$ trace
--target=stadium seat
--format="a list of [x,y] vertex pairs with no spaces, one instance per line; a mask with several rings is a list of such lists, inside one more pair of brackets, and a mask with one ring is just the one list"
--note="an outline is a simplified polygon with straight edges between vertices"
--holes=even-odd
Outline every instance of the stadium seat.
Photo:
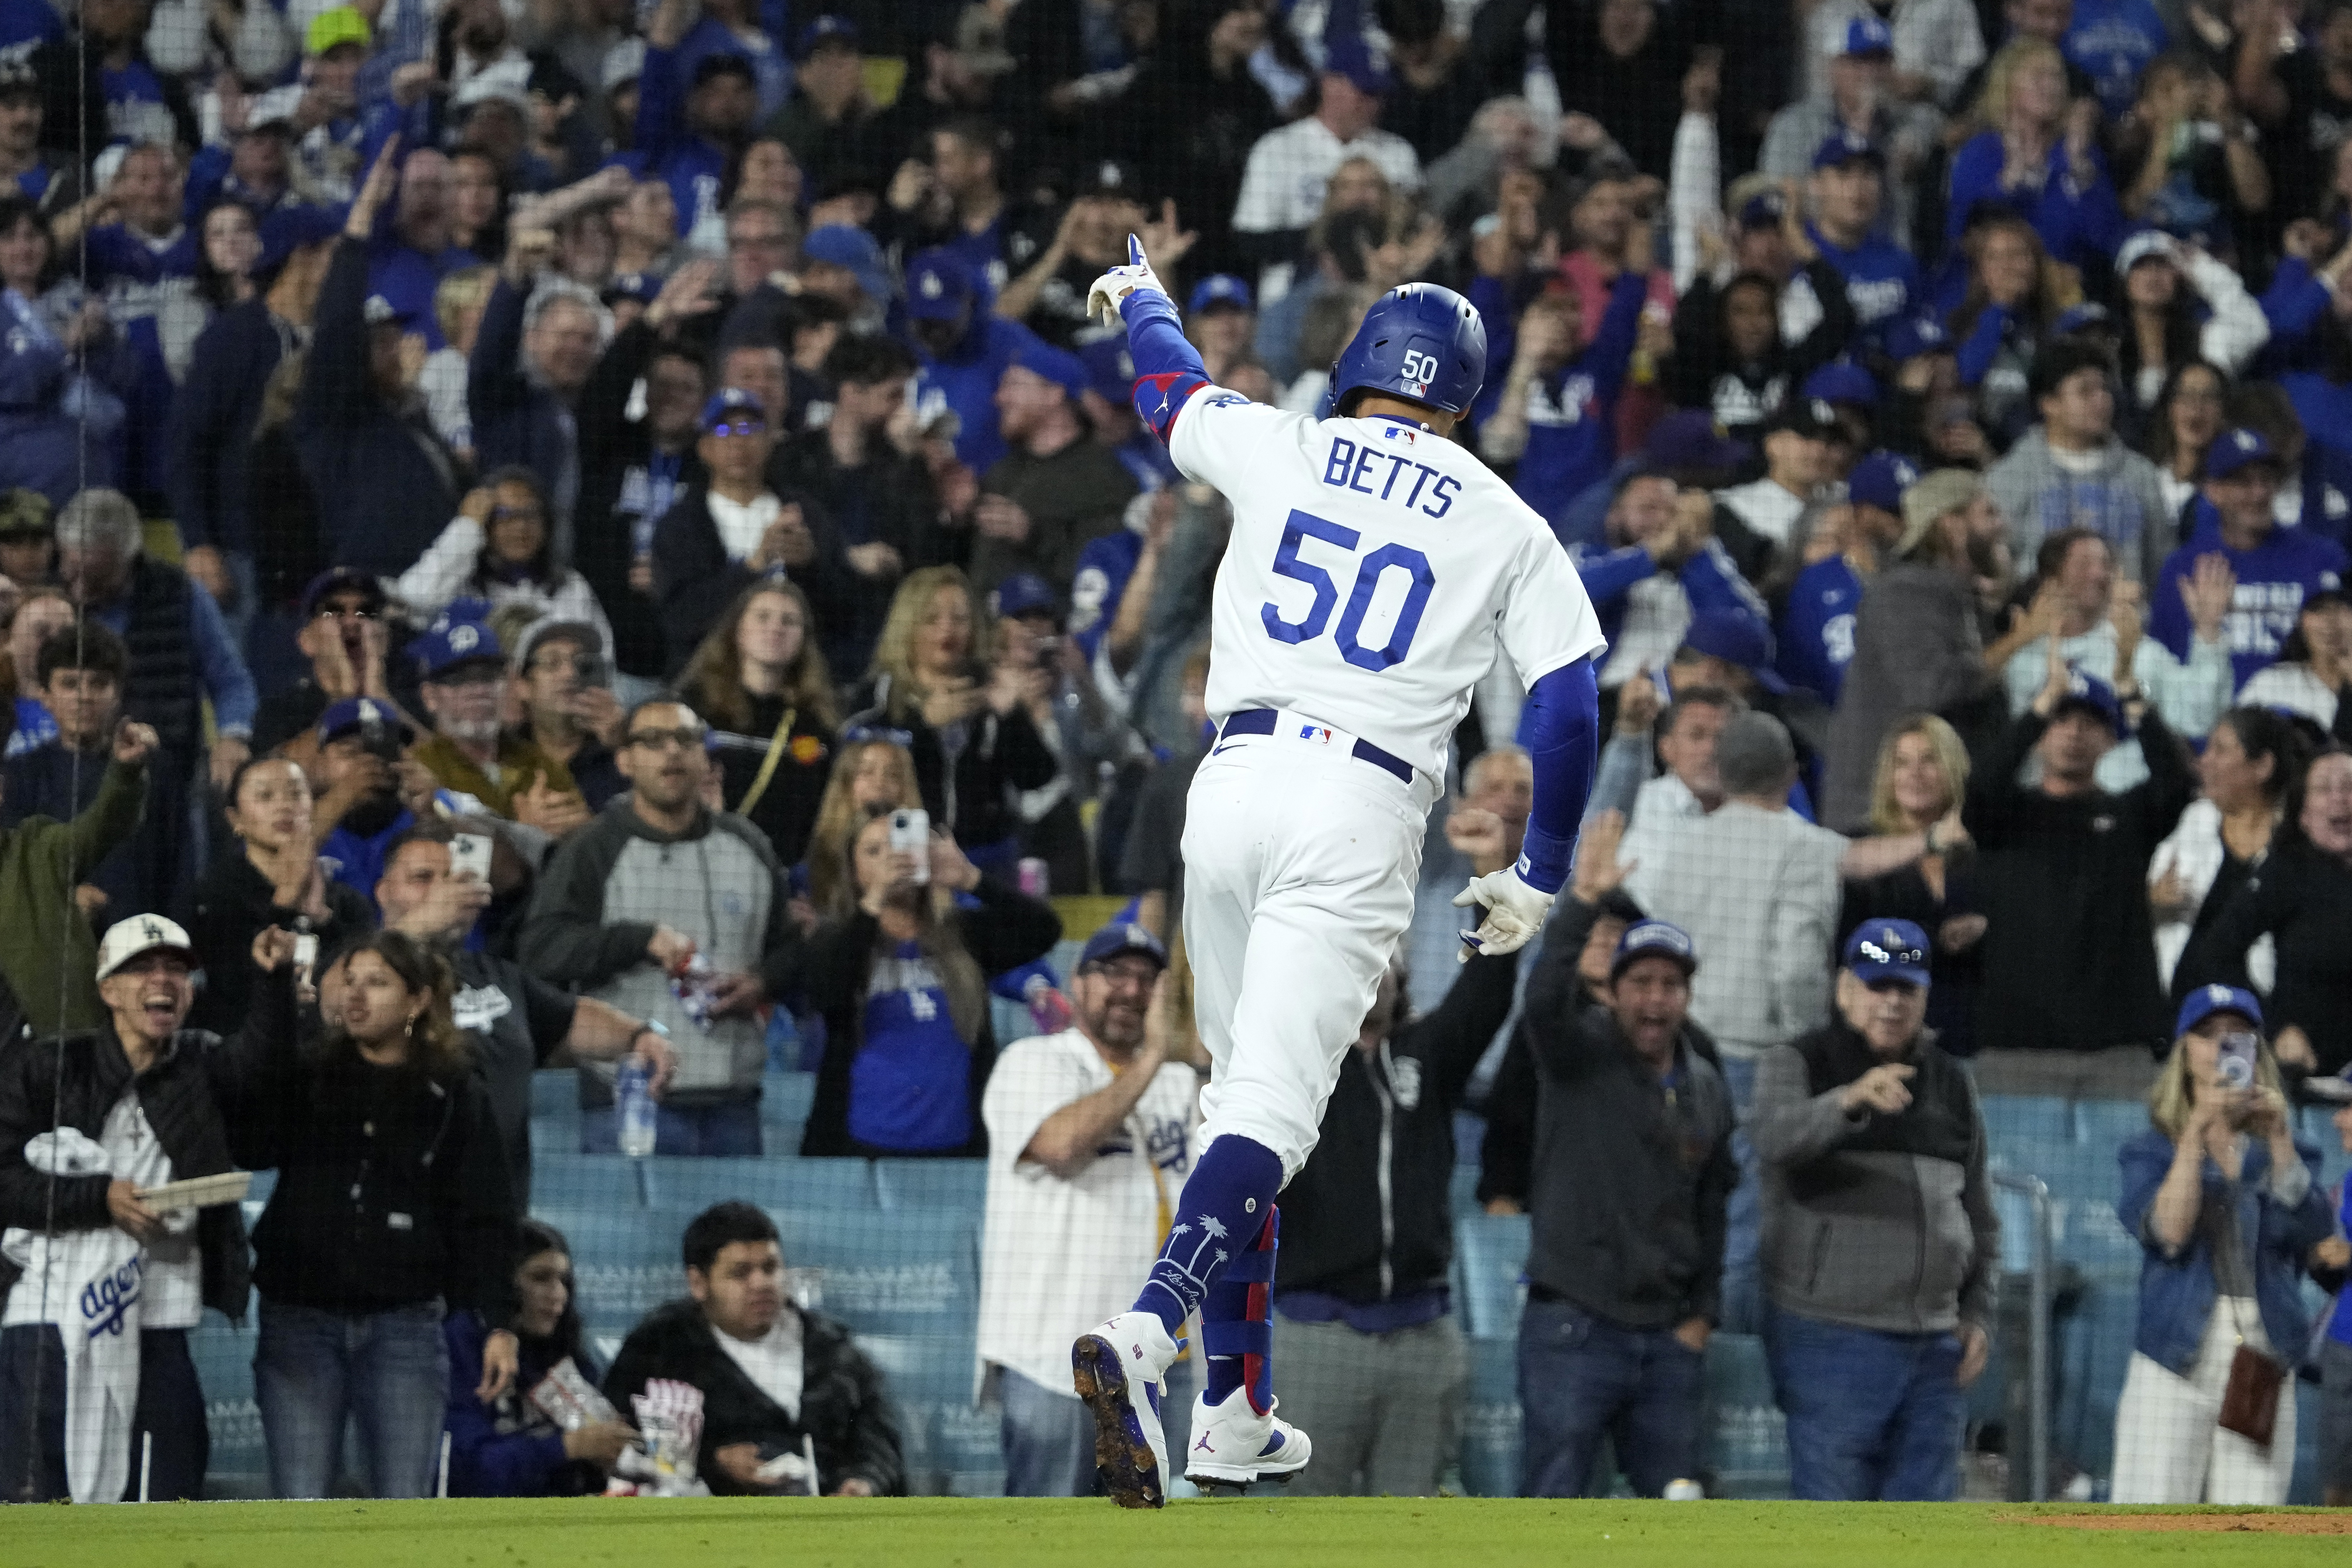
[[269,1496],[267,1453],[255,1397],[252,1363],[257,1342],[257,1305],[249,1300],[243,1327],[233,1327],[223,1314],[207,1309],[198,1327],[189,1333],[188,1347],[204,1395],[211,1446],[204,1495],[217,1499],[253,1499]]
[[761,1119],[804,1122],[813,1104],[815,1089],[815,1074],[812,1071],[770,1072],[761,1080]]
[[830,1206],[772,1208],[782,1238],[784,1255],[805,1304],[844,1321],[862,1335],[918,1336],[970,1343],[979,1288],[979,1215],[976,1211],[905,1210],[885,1216],[877,1208],[862,1212]]
[[1778,1408],[1761,1339],[1752,1335],[1719,1332],[1710,1337],[1706,1361],[1707,1404],[1713,1425],[1707,1442],[1708,1465],[1715,1472],[1714,1496],[1746,1499],[1786,1497],[1790,1480],[1785,1420]]
[[1520,1489],[1522,1453],[1522,1415],[1517,1397],[1516,1336],[1475,1335],[1468,1341],[1470,1373],[1465,1405],[1459,1464],[1463,1490],[1472,1496],[1515,1497]]
[[987,1183],[987,1163],[979,1159],[879,1159],[871,1163],[880,1206],[887,1212],[907,1208],[942,1208],[978,1214],[984,1205]]
[[531,1114],[534,1119],[546,1119],[558,1121],[568,1119],[576,1125],[579,1119],[578,1072],[573,1068],[558,1068],[537,1070],[531,1075]]
[[550,1150],[535,1142],[532,1153],[531,1193],[534,1212],[543,1204],[571,1208],[641,1207],[648,1201],[638,1167],[643,1163],[616,1154],[585,1154],[565,1150]]
[[1509,1339],[1517,1334],[1525,1292],[1522,1278],[1531,1238],[1530,1220],[1525,1215],[1493,1216],[1480,1213],[1462,1216],[1455,1221],[1456,1247],[1465,1291],[1460,1307],[1465,1332],[1476,1336]]
[[679,1242],[690,1213],[639,1206],[582,1208],[534,1203],[533,1215],[561,1230],[571,1245],[578,1306],[591,1346],[607,1364],[627,1331],[656,1306],[687,1293]]
[[877,1210],[879,1205],[869,1162],[856,1158],[687,1158],[654,1156],[641,1162],[647,1202],[697,1211],[724,1200],[739,1198],[770,1209],[790,1208],[858,1213]]
[[2069,1101],[2060,1097],[1986,1094],[1979,1100],[1989,1139],[1997,1144],[2027,1147],[2074,1142],[2075,1127]]

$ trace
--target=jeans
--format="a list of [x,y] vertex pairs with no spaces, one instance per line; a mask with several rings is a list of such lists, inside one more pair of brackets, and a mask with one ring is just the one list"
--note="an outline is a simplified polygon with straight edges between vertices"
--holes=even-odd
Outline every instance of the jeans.
[[1739,1181],[1727,1198],[1726,1244],[1720,1293],[1720,1327],[1727,1332],[1757,1333],[1763,1315],[1760,1258],[1760,1166],[1747,1129],[1751,1115],[1757,1069],[1755,1058],[1738,1058],[1726,1051],[1721,1057],[1722,1076],[1732,1099],[1736,1121],[1731,1147],[1739,1170]]
[[[55,1326],[33,1323],[0,1330],[0,1501],[59,1501],[69,1494],[65,1451],[65,1371],[62,1342]],[[204,1397],[189,1352],[185,1330],[147,1330],[141,1332],[140,1382],[131,1433],[130,1469],[122,1500],[139,1500],[142,1449],[147,1449],[149,1500],[199,1500],[209,1458],[209,1437]],[[26,1417],[35,1409],[37,1382],[38,1434]]]
[[1843,1326],[1774,1309],[1767,1310],[1764,1339],[1777,1401],[1786,1416],[1793,1498],[1816,1500],[1950,1500],[1958,1494],[1958,1456],[1966,1413],[1966,1394],[1955,1381],[1962,1350],[1956,1333],[1899,1334]]
[[1532,1497],[1606,1496],[1606,1479],[1593,1476],[1600,1443],[1604,1434],[1612,1439],[1618,1465],[1637,1495],[1657,1498],[1674,1479],[1696,1478],[1700,1465],[1705,1356],[1689,1349],[1668,1329],[1639,1329],[1622,1325],[1566,1302],[1529,1300],[1523,1311],[1518,1343],[1518,1377],[1524,1446],[1522,1495]]
[[[758,1156],[763,1153],[759,1104],[754,1100],[682,1108],[656,1103],[656,1154],[666,1156],[712,1157]],[[583,1110],[581,1113],[581,1152],[619,1153],[619,1113],[616,1106]]]
[[433,1495],[446,1397],[448,1360],[439,1300],[371,1313],[342,1313],[262,1300],[254,1375],[274,1495],[288,1499],[328,1498],[338,1478],[347,1419],[358,1422],[367,1492],[372,1498],[420,1498]]
[[[1091,1497],[1096,1493],[1096,1426],[1088,1408],[1074,1396],[1043,1386],[1005,1366],[996,1368],[1002,1413],[1001,1436],[1006,1472],[1005,1495],[1012,1497]],[[1163,1424],[1171,1468],[1181,1476],[1189,1440],[1193,1381],[1189,1362],[1170,1368],[1162,1404]],[[1163,1477],[1163,1486],[1173,1484],[1174,1477]]]

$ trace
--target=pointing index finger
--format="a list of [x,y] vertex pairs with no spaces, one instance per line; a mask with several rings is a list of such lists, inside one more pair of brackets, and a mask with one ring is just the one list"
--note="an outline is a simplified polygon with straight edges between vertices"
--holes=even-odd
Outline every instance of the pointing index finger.
[[1142,266],[1148,263],[1139,237],[1131,232],[1129,238],[1130,259],[1132,265]]

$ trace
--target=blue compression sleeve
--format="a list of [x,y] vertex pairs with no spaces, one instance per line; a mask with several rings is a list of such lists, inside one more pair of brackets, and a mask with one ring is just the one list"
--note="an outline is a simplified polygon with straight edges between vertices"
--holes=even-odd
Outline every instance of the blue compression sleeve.
[[1119,303],[1137,376],[1131,395],[1136,411],[1164,444],[1169,440],[1176,417],[1192,395],[1211,384],[1197,350],[1184,336],[1177,309],[1166,294],[1139,288]]
[[1523,710],[1520,731],[1533,760],[1533,805],[1517,869],[1520,879],[1540,892],[1558,893],[1571,869],[1578,833],[1591,789],[1600,742],[1599,692],[1594,664],[1589,657],[1549,673],[1535,682]]

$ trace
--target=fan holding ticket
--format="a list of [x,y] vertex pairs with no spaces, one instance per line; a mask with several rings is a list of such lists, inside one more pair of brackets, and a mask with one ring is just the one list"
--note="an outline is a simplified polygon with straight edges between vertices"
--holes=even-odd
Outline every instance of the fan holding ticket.
[[205,1413],[185,1341],[207,1305],[240,1320],[249,1304],[248,1251],[240,1204],[251,1178],[230,1159],[231,1140],[260,1116],[277,1064],[291,1058],[295,1030],[290,933],[265,929],[253,941],[251,1005],[240,1032],[227,1039],[184,1026],[194,994],[194,950],[185,930],[163,916],[139,914],[110,927],[99,946],[95,976],[106,1022],[0,1058],[0,1290],[5,1300],[5,1355],[20,1366],[39,1358],[66,1394],[37,1432],[34,1492],[43,1500],[113,1501],[140,1494],[156,1500],[200,1497],[207,1452]]

